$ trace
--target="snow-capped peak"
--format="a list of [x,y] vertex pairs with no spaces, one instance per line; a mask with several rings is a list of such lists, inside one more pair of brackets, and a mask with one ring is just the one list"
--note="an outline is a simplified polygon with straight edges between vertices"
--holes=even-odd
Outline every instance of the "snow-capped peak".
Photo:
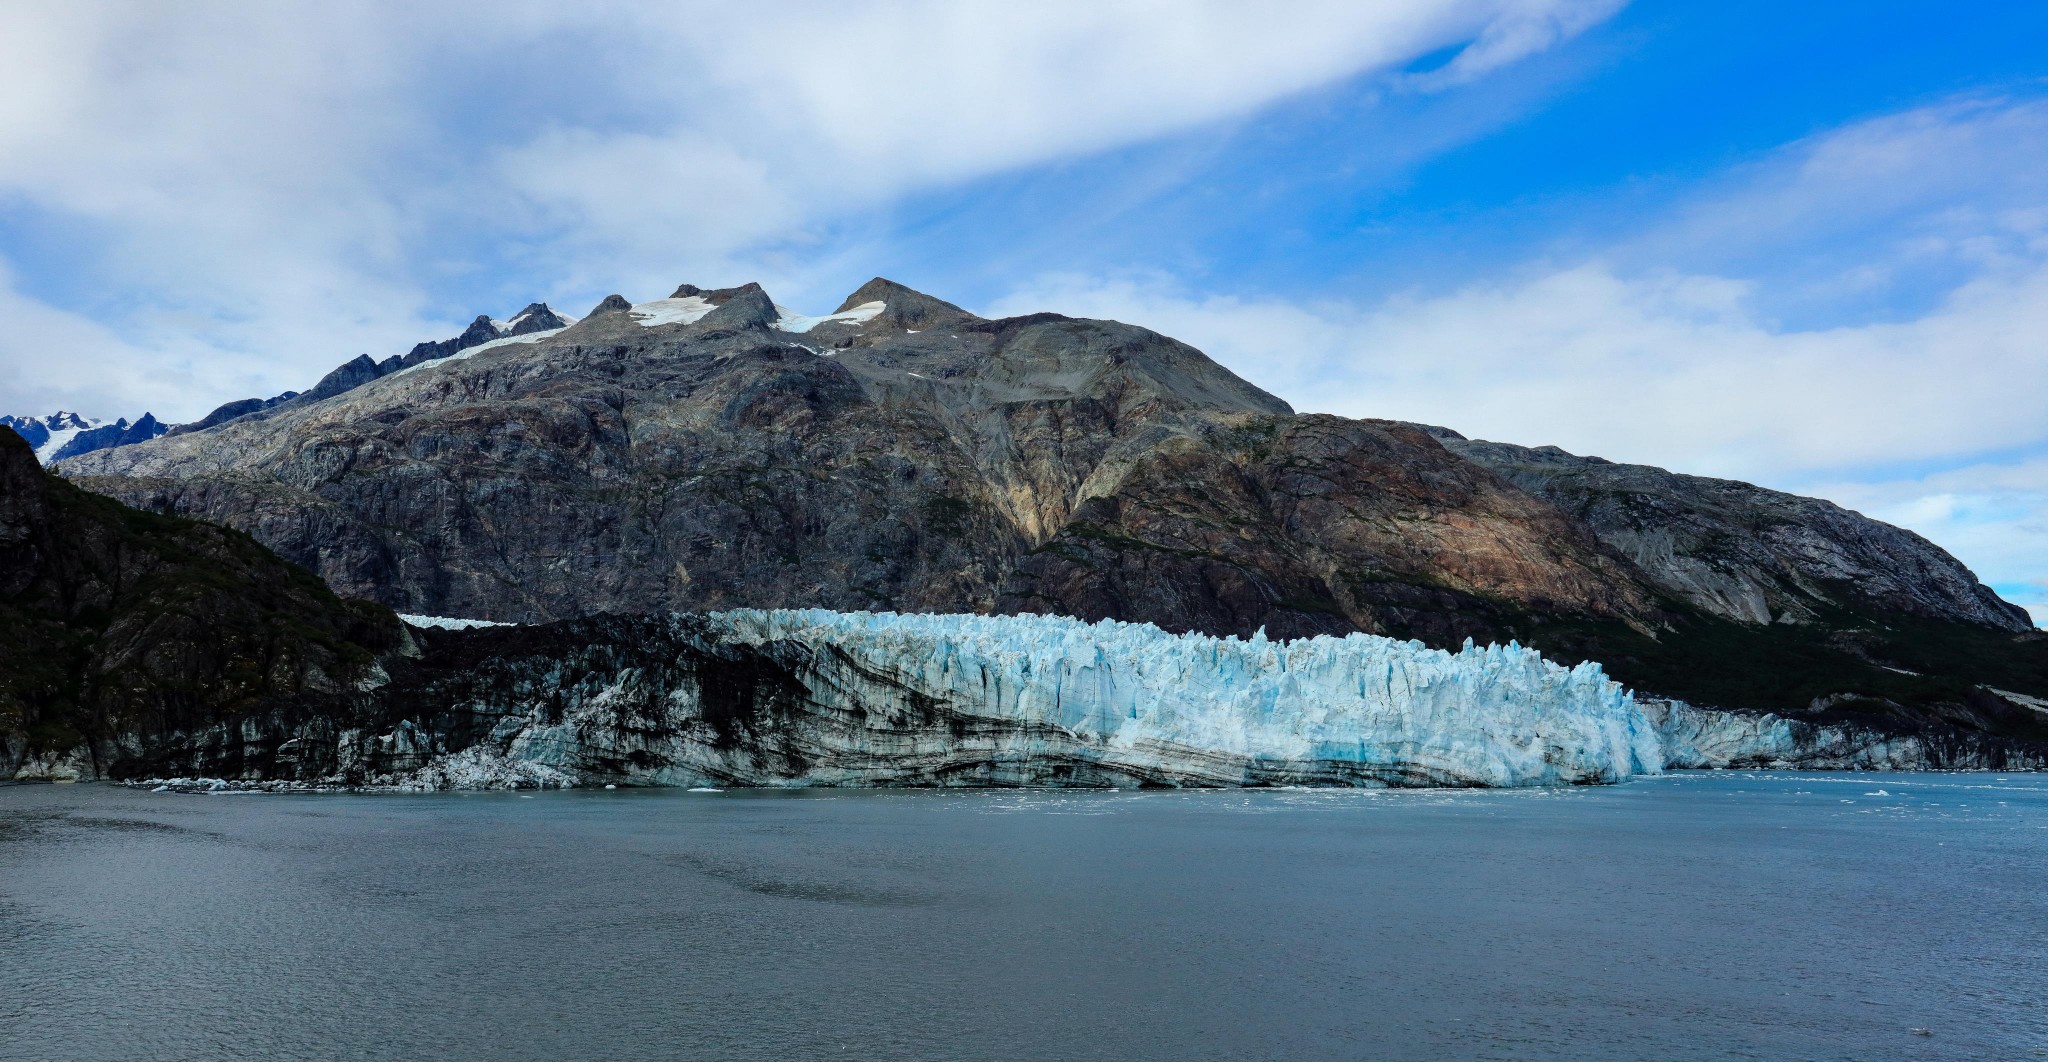
[[70,411],[60,410],[46,417],[24,416],[0,416],[0,424],[12,428],[34,448],[39,462],[46,464],[79,433],[101,426],[101,421],[85,417]]

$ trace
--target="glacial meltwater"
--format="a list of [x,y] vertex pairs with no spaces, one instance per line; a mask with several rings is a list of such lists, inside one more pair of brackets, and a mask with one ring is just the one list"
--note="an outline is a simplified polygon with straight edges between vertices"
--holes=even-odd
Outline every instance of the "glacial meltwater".
[[0,1058],[11,1060],[672,1059],[1969,1059],[2048,1057],[2048,777],[2028,775],[1795,774],[1720,772],[1638,780],[1622,786],[1539,791],[809,792],[578,791],[531,793],[180,795],[89,785],[0,787]]

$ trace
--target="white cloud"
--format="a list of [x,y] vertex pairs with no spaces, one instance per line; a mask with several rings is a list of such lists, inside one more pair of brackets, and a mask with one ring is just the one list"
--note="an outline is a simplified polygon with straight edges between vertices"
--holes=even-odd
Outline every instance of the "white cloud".
[[1738,280],[1677,274],[1627,276],[1590,262],[1432,296],[1406,296],[1367,306],[1186,293],[1159,279],[1051,277],[999,303],[993,313],[1047,309],[1140,322],[1191,342],[1307,410],[1441,423],[1476,436],[1537,443],[1713,474],[1777,480],[1892,461],[1948,457],[2048,441],[2048,343],[2048,266],[2011,278],[1982,278],[1957,290],[1937,311],[1916,320],[1803,332],[1778,331],[1751,310],[1752,286]]
[[[1248,294],[1191,292],[1165,274],[1043,277],[991,308],[1005,314],[1046,309],[1139,322],[1192,343],[1303,409],[1439,423],[1472,435],[1738,478],[1827,496],[1928,534],[2011,592],[2048,598],[2048,466],[2010,456],[2048,453],[2048,189],[2048,104],[1975,101],[1892,116],[1815,138],[1723,181],[1672,217],[1587,259],[1532,263],[1462,288],[1370,301],[1303,302]],[[1832,277],[1807,275],[1823,299],[1831,282],[1853,287],[1853,271],[1904,272],[1916,256],[1943,255],[1957,278],[1905,320],[1876,316],[1808,328],[1780,322],[1788,298],[1776,276],[1726,275],[1633,265],[1698,259],[1768,262],[1777,254],[1812,252],[1830,236],[1867,229],[1891,232]],[[1899,475],[1903,466],[1954,469],[1935,476]]]
[[1859,482],[1816,482],[1808,489],[1879,519],[1913,529],[1957,554],[2005,597],[2028,608],[2039,625],[2048,626],[2048,452],[2025,458],[1989,461],[1918,475]]
[[[138,5],[109,0],[20,0],[0,11],[0,202],[85,259],[105,293],[59,292],[80,374],[114,382],[78,394],[115,407],[148,390],[159,413],[186,417],[229,395],[205,390],[222,377],[263,381],[256,391],[293,386],[359,350],[394,351],[491,307],[430,307],[422,294],[443,277],[500,268],[509,299],[624,290],[638,298],[686,278],[803,271],[790,255],[835,221],[914,190],[1085,153],[1251,113],[1290,95],[1467,42],[1474,72],[1557,41],[1613,11],[1615,0],[1307,0],[1260,9],[1212,0],[971,4],[923,0],[796,4],[741,11],[728,4],[625,2]],[[30,409],[68,391],[43,377],[20,340],[0,347]],[[160,371],[163,359],[193,358],[185,384],[117,381]],[[3,253],[24,274],[54,256],[47,247],[9,246]],[[87,321],[107,326],[120,343],[88,341]]]

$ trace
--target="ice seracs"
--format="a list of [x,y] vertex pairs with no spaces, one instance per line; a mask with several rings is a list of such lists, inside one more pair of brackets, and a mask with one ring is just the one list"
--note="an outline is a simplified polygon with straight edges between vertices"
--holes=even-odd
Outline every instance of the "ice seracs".
[[[1154,785],[1537,786],[1618,782],[1662,769],[1658,739],[1631,696],[1592,663],[1565,669],[1516,644],[1447,652],[1364,634],[1284,642],[1171,634],[1149,625],[1040,616],[918,615],[810,610],[738,611],[634,620],[638,627],[598,626],[604,637],[477,681],[489,700],[453,706],[464,719],[496,716],[482,750],[457,750],[471,762],[545,768],[586,784],[829,786],[916,785]],[[649,664],[647,654],[654,645],[677,645],[673,663]]]

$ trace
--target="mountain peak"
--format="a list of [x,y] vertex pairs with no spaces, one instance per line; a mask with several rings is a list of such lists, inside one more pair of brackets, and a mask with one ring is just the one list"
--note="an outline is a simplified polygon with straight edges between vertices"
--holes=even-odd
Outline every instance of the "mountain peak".
[[700,323],[710,327],[764,327],[772,324],[779,318],[779,313],[769,296],[759,283],[751,282],[734,289],[724,289],[706,294],[706,298],[718,307],[700,319]]
[[922,330],[940,325],[973,322],[982,319],[958,306],[882,277],[875,277],[863,285],[844,300],[836,312],[842,313],[867,303],[882,302],[887,307],[877,319],[894,328]]
[[503,334],[513,336],[529,334],[533,332],[565,328],[570,322],[557,314],[544,302],[531,303],[509,320]]
[[594,317],[604,313],[621,312],[629,312],[633,305],[622,296],[617,294],[612,294],[607,296],[598,304],[589,311],[586,317]]

